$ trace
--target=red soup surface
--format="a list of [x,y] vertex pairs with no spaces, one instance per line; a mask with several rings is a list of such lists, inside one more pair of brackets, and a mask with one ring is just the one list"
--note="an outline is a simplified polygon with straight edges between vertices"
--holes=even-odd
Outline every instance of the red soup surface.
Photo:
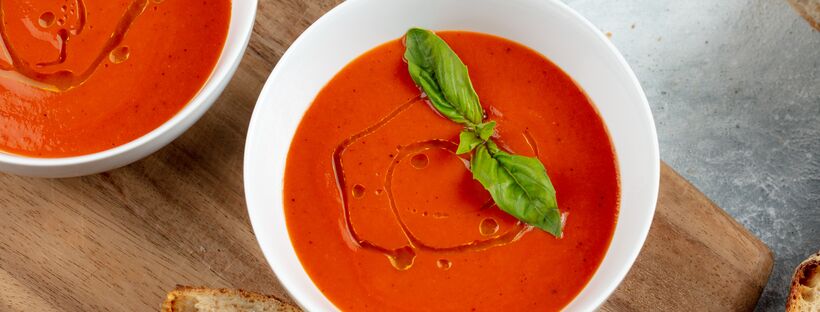
[[498,122],[498,145],[519,154],[538,157],[545,165],[555,187],[560,208],[567,216],[563,239],[523,225],[494,206],[489,195],[464,166],[470,157],[454,155],[460,126],[436,114],[421,97],[402,59],[404,48],[400,40],[391,41],[364,54],[345,67],[322,90],[304,116],[292,142],[286,165],[284,192],[287,226],[299,259],[314,283],[339,309],[350,311],[541,311],[562,309],[580,292],[598,268],[611,240],[618,215],[619,187],[615,156],[605,125],[587,96],[561,69],[530,48],[498,37],[470,32],[440,32],[442,36],[470,69],[470,76],[489,118]]
[[219,57],[226,38],[231,11],[231,0],[212,0],[205,2],[134,0],[2,0],[0,4],[0,134],[0,152],[39,157],[62,157],[84,155],[109,149],[129,142],[155,129],[175,115],[199,90],[209,77]]

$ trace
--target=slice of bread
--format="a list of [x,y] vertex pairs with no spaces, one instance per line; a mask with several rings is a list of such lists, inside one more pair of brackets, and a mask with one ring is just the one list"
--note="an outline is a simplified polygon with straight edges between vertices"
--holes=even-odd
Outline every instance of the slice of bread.
[[791,286],[790,292],[786,307],[786,312],[820,312],[820,252],[814,255],[800,264],[795,271]]
[[165,301],[162,305],[161,312],[301,312],[301,309],[291,304],[287,303],[276,297],[242,290],[226,289],[215,289],[200,287],[191,287],[178,285],[176,289],[172,290],[167,296]]
[[819,31],[820,31],[820,0],[788,0],[791,5],[803,18],[807,20],[812,27]]

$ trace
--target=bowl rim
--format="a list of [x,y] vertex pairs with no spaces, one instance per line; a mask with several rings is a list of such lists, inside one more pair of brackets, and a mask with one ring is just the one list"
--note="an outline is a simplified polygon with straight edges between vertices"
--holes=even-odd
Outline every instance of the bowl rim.
[[[186,120],[204,112],[200,112],[203,106],[210,106],[216,99],[210,97],[219,95],[226,84],[232,79],[233,75],[241,62],[252,33],[258,6],[258,0],[231,0],[231,22],[235,17],[237,8],[242,6],[236,6],[235,2],[248,2],[248,14],[251,18],[241,22],[237,35],[244,44],[240,45],[228,46],[227,42],[231,32],[230,23],[226,38],[226,42],[222,47],[219,57],[208,77],[193,97],[178,111],[174,115],[159,126],[137,138],[116,147],[88,154],[64,157],[34,157],[12,153],[0,150],[0,164],[32,168],[54,168],[74,166],[87,164],[133,152],[149,144],[171,130],[182,126]],[[224,60],[229,61],[222,66],[218,63]]]
[[[646,210],[646,218],[640,220],[640,228],[635,240],[637,244],[627,251],[624,263],[602,292],[604,296],[582,307],[592,310],[601,306],[623,281],[635,262],[646,241],[655,214],[660,183],[660,156],[656,125],[644,90],[634,72],[620,52],[599,28],[566,4],[557,0],[546,0],[543,5],[552,5],[582,23],[583,27],[594,32],[597,40],[604,44],[608,53],[614,56],[619,67],[624,70],[628,78],[627,83],[636,89],[639,109],[648,119],[648,134],[650,138],[649,150],[652,161],[646,165],[649,176],[649,184],[646,188],[648,199]],[[301,46],[316,30],[348,7],[363,2],[373,0],[347,0],[328,11],[312,24],[296,39],[282,56],[270,74],[260,94],[250,121],[245,145],[244,168],[245,197],[250,220],[257,240],[269,266],[277,276],[286,292],[290,293],[295,302],[303,308],[316,307],[316,302],[304,301],[305,297],[295,294],[291,286],[285,283],[280,276],[285,268],[276,268],[273,260],[279,256],[276,250],[264,243],[275,238],[261,236],[266,231],[263,227],[271,221],[259,220],[259,209],[265,209],[254,204],[257,201],[250,186],[253,182],[251,176],[256,176],[257,172],[253,172],[251,150],[255,136],[264,136],[256,131],[260,118],[259,110],[268,104],[273,83],[281,74],[281,65],[290,62],[296,48]],[[589,285],[588,283],[568,304],[564,309],[572,305]],[[593,279],[598,273],[606,258],[604,258],[594,274]],[[298,257],[299,269],[304,271],[304,267]],[[286,238],[290,243],[290,232],[286,229]],[[607,256],[612,246],[612,241],[607,250]],[[511,2],[533,1],[527,0],[515,0]],[[318,289],[315,283],[310,279],[311,284]],[[622,215],[619,211],[618,223]],[[330,300],[322,293],[325,300]],[[620,195],[619,201],[624,198]]]

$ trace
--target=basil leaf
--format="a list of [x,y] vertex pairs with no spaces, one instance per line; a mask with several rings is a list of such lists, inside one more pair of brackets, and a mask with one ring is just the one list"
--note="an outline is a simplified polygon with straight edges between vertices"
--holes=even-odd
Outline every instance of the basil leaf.
[[478,133],[480,138],[484,141],[487,141],[494,134],[494,130],[496,125],[496,121],[492,121],[484,123],[483,123],[476,126],[476,129]]
[[466,129],[461,132],[459,138],[459,145],[456,154],[460,155],[471,151],[481,144],[487,141],[494,133],[494,129],[496,125],[496,121],[491,121],[486,123],[482,123],[475,126],[475,130]]
[[485,142],[485,141],[480,138],[476,133],[470,130],[464,130],[460,133],[459,140],[459,144],[456,153],[459,155],[467,153],[471,151],[480,145]]
[[425,92],[434,108],[445,117],[455,122],[474,127],[482,122],[484,113],[470,80],[467,68],[447,44],[432,31],[412,27],[406,34],[405,39],[406,50],[404,56],[408,64],[408,70],[414,82]]
[[510,154],[500,150],[491,140],[477,147],[471,162],[471,170],[475,179],[479,181],[490,193],[493,199],[499,208],[526,223],[539,228],[557,237],[561,237],[562,233],[561,220],[554,189],[544,167],[538,159]]

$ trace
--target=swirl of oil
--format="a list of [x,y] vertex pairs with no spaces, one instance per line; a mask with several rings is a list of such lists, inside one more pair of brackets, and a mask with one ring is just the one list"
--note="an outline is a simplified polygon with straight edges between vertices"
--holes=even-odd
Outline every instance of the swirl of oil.
[[[534,227],[519,222],[511,229],[503,233],[495,231],[482,233],[487,238],[472,241],[449,247],[435,247],[427,244],[416,237],[401,218],[393,196],[392,183],[395,167],[405,158],[413,156],[430,149],[442,149],[455,154],[457,147],[456,143],[444,140],[435,139],[417,142],[404,146],[398,146],[398,153],[389,166],[385,175],[384,191],[387,195],[391,211],[407,241],[407,245],[396,249],[386,248],[361,237],[352,225],[349,207],[349,199],[344,168],[341,160],[342,156],[349,146],[361,139],[375,132],[393,119],[416,103],[424,103],[420,95],[409,100],[371,126],[343,140],[336,148],[332,156],[333,160],[332,164],[342,204],[344,227],[348,241],[360,248],[377,252],[384,254],[395,268],[399,270],[407,270],[413,265],[416,254],[420,251],[440,254],[456,252],[473,252],[506,245],[517,241]],[[527,132],[525,136],[533,151],[537,153],[537,148]],[[494,204],[491,199],[480,208],[482,209],[491,208]],[[423,160],[415,159],[415,166],[426,165]],[[448,260],[447,269],[451,265]],[[467,164],[468,160],[461,158]]]
[[5,18],[4,9],[0,6],[0,53],[10,61],[10,65],[0,66],[0,78],[14,79],[41,89],[56,92],[65,91],[82,85],[96,70],[103,61],[110,57],[111,52],[118,48],[133,23],[145,10],[151,0],[132,0],[126,11],[122,16],[107,40],[88,68],[79,73],[68,70],[59,70],[52,72],[44,72],[34,68],[43,68],[64,63],[67,57],[67,46],[72,37],[82,33],[87,22],[87,12],[84,0],[76,0],[76,8],[72,7],[68,13],[76,15],[77,23],[66,28],[60,29],[58,36],[60,47],[60,53],[57,60],[53,61],[30,64],[20,57],[15,47],[11,45],[8,34],[5,28]]

